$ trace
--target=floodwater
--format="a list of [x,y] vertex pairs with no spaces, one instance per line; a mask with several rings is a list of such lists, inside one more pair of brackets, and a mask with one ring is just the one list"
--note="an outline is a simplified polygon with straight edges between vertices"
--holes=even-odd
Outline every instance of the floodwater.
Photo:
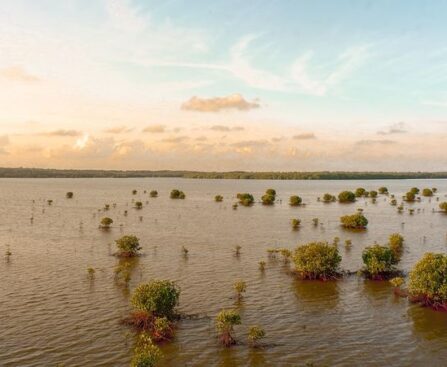
[[[447,215],[434,211],[447,194],[447,180],[327,181],[279,181],[201,180],[148,178],[141,179],[0,179],[0,366],[127,366],[132,356],[134,332],[119,322],[130,310],[129,295],[139,283],[155,278],[176,280],[181,288],[179,311],[196,317],[179,322],[175,340],[162,346],[164,357],[159,366],[306,366],[441,366],[447,363],[447,314],[420,307],[395,296],[388,282],[367,281],[354,276],[336,282],[298,281],[290,275],[281,260],[268,259],[266,249],[274,247],[292,248],[307,241],[341,239],[339,246],[343,269],[354,270],[361,268],[361,249],[376,242],[384,244],[390,233],[399,232],[405,237],[405,252],[399,267],[406,271],[427,251],[446,252]],[[438,187],[437,197],[407,206],[402,215],[381,195],[373,205],[370,199],[362,199],[352,204],[324,204],[316,200],[326,192],[336,194],[345,189],[376,189],[383,185],[398,198],[412,187]],[[144,255],[132,261],[132,277],[128,289],[115,281],[114,270],[119,261],[113,256],[115,240],[124,234],[134,234],[139,236]],[[217,344],[213,320],[221,308],[239,308],[243,323],[235,328],[240,345],[226,349]],[[270,187],[275,188],[282,202],[271,207],[261,206],[231,208],[237,192],[251,192],[257,199]],[[339,219],[340,215],[353,213],[361,207],[370,223],[366,232],[351,232],[341,229]],[[245,343],[248,326],[260,324],[266,329],[265,348],[251,349]],[[232,284],[240,278],[247,282],[247,291],[241,305],[234,304]],[[115,223],[110,231],[98,230],[99,220],[105,216],[111,217]],[[287,204],[289,196],[294,194],[302,196],[306,207],[291,207]],[[186,200],[171,200],[168,194],[175,187],[186,193]],[[293,217],[302,219],[301,229],[292,232],[290,222]],[[94,281],[87,278],[87,267],[96,268]],[[133,209],[132,200],[142,200],[143,210]],[[260,260],[268,262],[263,274],[257,267]],[[148,198],[151,189],[159,190],[159,198]],[[224,195],[223,203],[213,202],[216,194]],[[349,251],[344,246],[345,239],[351,239],[353,244]],[[190,251],[187,259],[181,255],[182,245]],[[318,216],[322,225],[314,227],[311,220]],[[239,258],[233,254],[236,245],[242,246]],[[107,203],[112,206],[108,212],[97,211]],[[8,262],[4,256],[8,245],[12,253]],[[74,199],[64,198],[67,191],[74,191]],[[408,214],[407,207],[416,208],[414,215]]]

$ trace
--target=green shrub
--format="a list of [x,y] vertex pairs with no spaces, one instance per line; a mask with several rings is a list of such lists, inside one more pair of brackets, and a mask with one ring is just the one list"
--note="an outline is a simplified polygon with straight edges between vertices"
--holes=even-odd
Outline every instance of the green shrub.
[[404,240],[403,236],[398,233],[394,233],[389,236],[389,246],[391,250],[393,253],[394,258],[398,261],[400,260],[403,250],[403,246]]
[[301,223],[301,220],[299,219],[293,218],[291,221],[292,228],[294,229],[298,229]]
[[259,326],[255,325],[256,326],[250,326],[249,328],[248,335],[248,339],[249,343],[251,346],[255,346],[258,341],[265,337],[265,332],[263,328]]
[[429,197],[433,196],[433,192],[432,190],[428,188],[424,188],[422,192],[422,195],[425,197]]
[[267,189],[266,192],[267,195],[276,196],[276,190],[269,188],[271,189]]
[[328,193],[325,193],[323,196],[323,202],[327,203],[336,201],[336,200],[335,196]]
[[240,300],[242,299],[242,294],[246,292],[246,285],[245,281],[241,280],[237,281],[233,284],[233,287],[236,293],[237,299]]
[[155,345],[153,343],[149,333],[144,332],[139,335],[136,346],[134,350],[134,354],[130,366],[133,367],[155,367],[157,363],[161,358],[162,354],[159,348]]
[[411,271],[409,275],[408,289],[411,299],[422,303],[423,305],[433,307],[434,309],[445,310],[447,311],[447,255],[443,254],[426,253],[421,260],[418,261]]
[[223,196],[221,195],[216,195],[214,199],[216,202],[222,202],[223,200]]
[[265,193],[261,198],[262,204],[265,205],[273,205],[275,201],[275,197],[276,196]]
[[365,265],[364,270],[364,274],[368,277],[372,279],[380,280],[386,278],[396,270],[393,265],[397,263],[398,261],[394,256],[393,252],[388,246],[374,245],[364,249],[362,253],[362,260]]
[[366,191],[364,188],[357,188],[355,191],[355,196],[357,197],[361,197],[365,195]]
[[298,196],[294,195],[292,196],[290,196],[289,203],[292,206],[297,206],[301,205],[302,201],[302,198]]
[[379,188],[378,191],[380,194],[388,194],[388,188],[383,186]]
[[135,190],[132,190],[132,195],[136,195],[137,194],[137,190],[133,189]]
[[238,193],[237,196],[239,203],[240,204],[244,206],[249,206],[253,204],[254,202],[254,198],[251,194],[247,193]]
[[142,284],[137,287],[134,292],[131,301],[132,304],[137,310],[144,311],[156,317],[166,317],[171,320],[175,313],[175,308],[178,304],[180,290],[174,282],[167,280],[153,280],[148,283]]
[[154,198],[158,196],[158,192],[157,190],[154,190],[150,191],[150,197],[153,197]]
[[219,334],[220,341],[224,346],[228,347],[236,343],[233,334],[235,325],[241,325],[241,319],[240,315],[237,311],[233,310],[222,310],[216,317],[216,328]]
[[108,217],[105,217],[101,219],[100,224],[101,228],[106,228],[104,229],[110,228],[110,226],[113,222],[113,220],[112,219]]
[[330,245],[326,242],[313,242],[305,245],[299,246],[295,249],[293,256],[293,260],[297,274],[303,279],[321,279],[323,280],[335,278],[338,276],[340,261],[341,263],[341,257],[336,246]]
[[134,205],[136,209],[142,209],[143,205],[144,204],[140,201],[136,201]]
[[73,198],[74,195],[73,192],[67,192],[66,194],[66,198],[70,199]]
[[439,208],[443,211],[447,213],[447,202],[443,202],[439,204]]
[[359,213],[354,213],[356,214],[342,216],[340,219],[342,226],[349,229],[364,229],[366,228],[368,224],[368,220],[367,219],[363,214]]
[[371,190],[369,194],[370,197],[374,199],[375,198],[378,196],[378,192],[374,190]]
[[176,189],[173,189],[170,194],[170,198],[173,199],[183,199],[185,198],[185,194],[181,191]]
[[344,203],[355,202],[356,198],[355,194],[353,192],[349,191],[344,191],[340,193],[339,192],[338,199],[340,203]]
[[118,249],[118,251],[117,255],[121,257],[130,257],[137,256],[139,251],[141,248],[139,243],[139,239],[136,236],[132,235],[125,235],[115,241]]
[[410,191],[406,193],[405,196],[404,200],[409,201],[407,202],[411,202],[415,201],[416,195],[413,191]]
[[414,193],[415,195],[419,194],[420,190],[418,189],[420,188],[414,187],[410,189],[410,192]]

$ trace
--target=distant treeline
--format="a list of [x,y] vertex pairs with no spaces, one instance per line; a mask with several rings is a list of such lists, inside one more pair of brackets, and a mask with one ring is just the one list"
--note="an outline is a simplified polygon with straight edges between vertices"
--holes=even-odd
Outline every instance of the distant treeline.
[[447,172],[336,172],[325,171],[319,172],[249,172],[241,171],[219,172],[181,171],[175,171],[165,170],[159,171],[137,170],[121,171],[123,170],[76,170],[54,169],[28,168],[0,168],[0,178],[115,178],[160,177],[173,177],[199,179],[253,179],[276,180],[352,180],[357,179],[361,180],[376,179],[416,179],[439,178],[447,178]]

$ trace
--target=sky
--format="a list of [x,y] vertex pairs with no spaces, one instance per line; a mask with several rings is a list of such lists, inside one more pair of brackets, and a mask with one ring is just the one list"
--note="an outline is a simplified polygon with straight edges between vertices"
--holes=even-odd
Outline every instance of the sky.
[[442,1],[380,0],[369,1],[321,0],[182,1],[178,0],[0,0],[0,166],[90,169],[204,170],[209,171],[247,170],[268,171],[368,170],[375,171],[447,171],[447,25],[445,18],[447,3]]

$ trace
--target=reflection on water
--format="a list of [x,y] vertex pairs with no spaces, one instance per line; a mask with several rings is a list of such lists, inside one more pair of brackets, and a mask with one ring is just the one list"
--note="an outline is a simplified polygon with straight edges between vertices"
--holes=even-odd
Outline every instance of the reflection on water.
[[[389,283],[365,281],[354,276],[336,282],[300,281],[294,278],[280,256],[277,260],[267,259],[267,248],[292,248],[301,243],[339,238],[343,269],[354,271],[361,268],[361,250],[375,242],[385,243],[390,233],[401,232],[405,238],[405,250],[400,267],[406,271],[427,251],[444,252],[446,248],[445,232],[447,216],[432,211],[439,203],[425,198],[412,206],[420,210],[411,215],[406,211],[400,214],[381,196],[374,205],[368,198],[346,205],[320,203],[316,199],[326,192],[336,194],[344,189],[388,187],[399,199],[411,186],[436,187],[442,200],[447,192],[447,180],[387,181],[258,181],[165,179],[0,179],[0,249],[4,255],[8,247],[13,255],[0,260],[0,366],[16,367],[65,366],[127,366],[131,358],[133,347],[133,332],[118,322],[130,311],[130,294],[139,283],[156,278],[176,280],[182,290],[179,309],[183,313],[209,316],[180,321],[174,342],[161,346],[165,356],[160,366],[298,366],[313,363],[317,366],[443,366],[447,357],[447,315],[410,305],[406,299],[395,297]],[[213,317],[222,309],[236,306],[241,314],[243,324],[235,329],[240,345],[226,351],[217,343]],[[268,187],[275,188],[281,201],[270,207],[259,205],[231,209],[237,192],[249,192],[259,199]],[[118,259],[112,255],[115,250],[114,240],[125,234],[136,234],[143,248],[143,256],[132,259]],[[366,231],[357,232],[345,231],[339,225],[339,216],[352,213],[362,207],[370,223]],[[265,349],[252,349],[245,345],[249,325],[260,325],[266,330]],[[248,284],[241,305],[235,305],[233,283],[240,278]],[[289,196],[299,194],[308,205],[301,207],[291,207],[287,204]],[[109,231],[98,230],[99,221],[105,216],[111,217],[114,222]],[[186,200],[170,200],[169,193],[174,187],[186,192]],[[301,219],[300,229],[292,232],[290,225],[291,218]],[[144,191],[159,191],[159,198],[150,198]],[[96,269],[93,280],[87,277],[87,267]],[[133,201],[143,201],[142,210],[134,209]],[[75,192],[74,199],[67,200],[64,194],[69,191]],[[214,201],[216,193],[224,197],[222,204]],[[348,238],[353,242],[348,251],[343,245]],[[259,270],[260,260],[266,261],[265,272]],[[235,246],[241,246],[240,255],[234,256]],[[188,249],[188,257],[182,256],[182,246]],[[313,218],[319,218],[319,226],[313,226]]]

